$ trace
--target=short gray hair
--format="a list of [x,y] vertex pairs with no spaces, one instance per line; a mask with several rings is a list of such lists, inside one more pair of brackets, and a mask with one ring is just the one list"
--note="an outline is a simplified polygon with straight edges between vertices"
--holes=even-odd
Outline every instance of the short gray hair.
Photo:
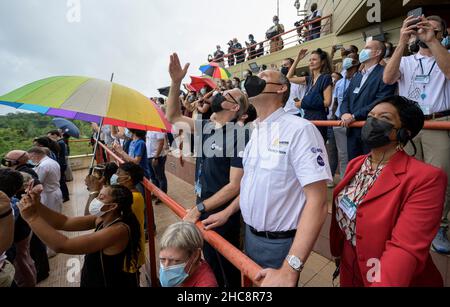
[[176,248],[184,250],[191,254],[197,250],[203,248],[203,239],[201,233],[193,223],[186,222],[182,221],[184,222],[179,222],[168,227],[168,228],[164,233],[160,241],[160,251],[168,248]]

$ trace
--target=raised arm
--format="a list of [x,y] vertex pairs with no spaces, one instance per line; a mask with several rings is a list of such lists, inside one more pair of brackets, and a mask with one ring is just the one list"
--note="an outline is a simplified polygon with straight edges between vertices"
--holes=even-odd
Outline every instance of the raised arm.
[[441,42],[437,40],[433,27],[429,21],[422,17],[422,22],[418,23],[417,25],[419,29],[418,32],[418,38],[425,43],[426,43],[436,60],[438,66],[444,74],[449,81],[450,79],[450,54],[446,48],[442,46]]
[[384,73],[383,80],[385,84],[394,85],[401,77],[400,68],[401,60],[408,45],[409,40],[412,34],[416,33],[414,29],[417,25],[408,25],[416,18],[410,15],[404,22],[400,34],[400,39],[397,47],[394,53],[385,68]]
[[172,80],[170,91],[167,103],[166,115],[168,120],[173,124],[180,123],[185,123],[189,125],[193,132],[195,124],[193,119],[183,116],[181,112],[181,108],[179,103],[180,89],[181,84],[183,79],[186,75],[190,64],[186,64],[184,68],[182,68],[178,55],[175,52],[170,58],[169,72]]
[[295,72],[300,61],[305,58],[308,53],[308,50],[306,49],[301,49],[295,61],[291,67],[287,75],[287,77],[291,83],[300,84],[304,85],[305,83],[306,85],[306,78],[304,77],[297,77],[295,76]]
[[[49,224],[47,218],[50,217],[53,219],[52,215],[41,215],[42,212],[46,213],[45,211],[37,210],[30,197],[26,196],[20,202],[19,207],[23,218],[29,225],[35,234],[51,249],[58,253],[63,253],[71,255],[89,254],[100,251],[112,246],[120,245],[126,246],[128,238],[128,232],[127,228],[119,224],[94,233],[73,238],[69,238],[59,232]],[[95,217],[91,217],[91,220],[95,219]],[[87,220],[87,216],[83,219]],[[93,226],[95,227],[95,222]]]

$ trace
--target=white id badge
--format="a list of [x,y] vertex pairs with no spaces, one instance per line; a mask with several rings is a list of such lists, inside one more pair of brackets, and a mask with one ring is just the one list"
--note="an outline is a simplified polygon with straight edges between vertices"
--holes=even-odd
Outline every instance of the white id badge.
[[420,84],[429,84],[430,82],[430,76],[424,75],[417,75],[415,78],[415,83]]
[[419,104],[420,107],[424,114],[424,115],[428,115],[432,114],[430,112],[430,106],[422,104]]
[[349,196],[344,196],[342,200],[341,200],[339,204],[339,208],[342,209],[342,210],[349,219],[352,220],[354,219],[356,215],[357,209],[356,205],[347,197]]
[[353,93],[354,94],[359,94],[360,92],[360,87],[357,88],[356,87]]

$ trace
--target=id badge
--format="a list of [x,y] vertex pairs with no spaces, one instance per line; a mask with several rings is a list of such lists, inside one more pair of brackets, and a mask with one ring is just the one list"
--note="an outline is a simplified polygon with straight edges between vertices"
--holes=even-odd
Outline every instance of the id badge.
[[356,87],[353,93],[354,94],[359,94],[360,92],[360,87],[357,88]]
[[429,84],[430,82],[430,76],[424,75],[417,75],[415,78],[415,83],[420,84]]
[[348,197],[349,196],[344,196],[342,200],[340,201],[339,208],[343,209],[342,210],[349,219],[352,220],[355,218],[357,210],[357,208],[354,202],[351,201]]
[[420,107],[424,114],[424,115],[428,115],[432,114],[430,112],[430,106],[422,104],[419,104]]

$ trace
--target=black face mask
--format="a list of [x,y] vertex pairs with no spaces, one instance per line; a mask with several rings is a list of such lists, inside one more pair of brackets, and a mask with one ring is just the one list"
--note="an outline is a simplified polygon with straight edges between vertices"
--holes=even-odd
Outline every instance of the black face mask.
[[419,46],[419,42],[418,40],[414,42],[409,45],[409,51],[414,54],[419,52],[420,48]]
[[364,143],[372,149],[380,148],[391,143],[389,136],[393,129],[394,129],[394,125],[391,124],[385,121],[379,120],[373,117],[369,117],[366,122],[365,126],[363,127],[362,132],[361,138]]
[[289,68],[287,67],[282,67],[281,72],[284,76],[288,76],[287,75],[289,72]]
[[267,84],[279,85],[283,85],[279,83],[274,83],[268,82],[256,76],[251,76],[246,79],[245,84],[244,86],[249,98],[252,98],[258,96],[262,94],[274,94],[278,95],[278,93],[276,92],[264,92],[265,88],[266,88]]
[[[225,100],[226,101],[225,95],[224,97],[222,93],[217,93],[219,94],[215,95],[213,101],[212,100],[211,111],[214,113],[218,113],[225,110],[222,106],[222,104]],[[238,106],[239,104],[232,95],[228,93],[227,95],[229,95]]]

